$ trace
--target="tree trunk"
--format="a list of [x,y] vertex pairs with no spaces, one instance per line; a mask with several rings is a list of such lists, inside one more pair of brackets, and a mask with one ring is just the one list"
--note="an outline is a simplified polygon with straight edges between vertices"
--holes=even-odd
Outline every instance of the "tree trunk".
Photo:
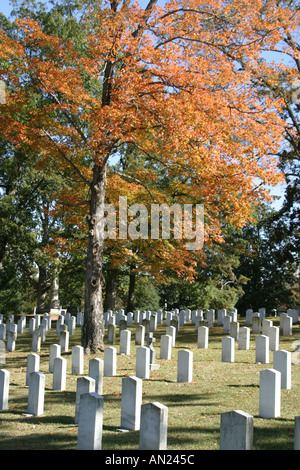
[[60,305],[59,298],[59,275],[57,270],[56,269],[52,279],[50,291],[50,308],[53,309],[59,309]]
[[136,279],[136,275],[133,271],[133,266],[130,267],[129,284],[128,296],[127,305],[127,312],[131,312],[133,311],[134,299],[134,294]]
[[106,184],[106,166],[95,165],[93,172],[93,180],[91,186],[90,213],[87,218],[88,228],[88,243],[86,265],[85,292],[84,323],[82,330],[82,345],[86,354],[95,354],[104,349],[104,323],[102,293],[102,272],[103,250],[104,241],[100,228],[102,224],[104,215],[103,209],[104,205]]
[[117,270],[112,268],[108,268],[106,279],[106,287],[104,305],[104,312],[108,311],[109,310],[114,310],[116,305],[117,289],[117,276],[118,272]]
[[37,307],[36,312],[39,314],[45,313],[46,303],[46,299],[49,286],[48,287],[47,276],[47,272],[45,267],[43,266],[39,266],[39,278],[37,288]]

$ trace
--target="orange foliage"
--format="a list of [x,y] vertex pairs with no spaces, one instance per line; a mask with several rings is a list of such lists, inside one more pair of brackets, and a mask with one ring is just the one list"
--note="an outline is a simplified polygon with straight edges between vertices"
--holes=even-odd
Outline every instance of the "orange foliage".
[[[253,205],[268,195],[263,185],[275,185],[282,180],[275,156],[281,144],[285,123],[280,119],[281,99],[262,97],[252,84],[261,74],[270,72],[261,60],[263,50],[272,48],[279,43],[283,30],[295,27],[295,16],[286,3],[236,0],[223,3],[219,0],[170,0],[164,7],[156,6],[146,11],[135,2],[103,2],[92,12],[97,25],[87,38],[85,55],[80,55],[71,44],[46,34],[36,22],[26,19],[19,21],[20,39],[12,39],[1,33],[0,57],[2,61],[1,76],[11,89],[6,104],[1,106],[0,134],[17,145],[27,145],[41,154],[41,168],[49,158],[57,167],[74,175],[76,183],[71,192],[62,194],[61,198],[75,204],[86,198],[93,178],[93,165],[106,165],[122,146],[129,145],[163,170],[171,183],[166,190],[159,187],[155,170],[142,169],[129,173],[133,180],[109,174],[107,182],[107,199],[114,203],[121,194],[127,195],[130,202],[143,202],[150,204],[151,198],[145,187],[150,186],[152,195],[159,202],[174,203],[173,193],[180,192],[175,201],[182,203],[201,203],[205,206],[206,239],[220,239],[220,216],[241,227],[251,215]],[[142,255],[144,260],[143,269],[150,269],[159,278],[165,267],[173,265],[175,272],[191,275],[197,259],[179,243],[151,240],[148,244],[141,241],[118,243],[116,263],[132,257],[141,265]],[[102,82],[101,92],[92,93],[86,87],[86,76]],[[65,213],[71,223],[75,217],[84,215],[86,209],[82,208]],[[32,97],[37,92],[49,100],[40,98],[37,106]],[[181,175],[186,182],[178,181]],[[29,82],[24,86],[25,76]]]

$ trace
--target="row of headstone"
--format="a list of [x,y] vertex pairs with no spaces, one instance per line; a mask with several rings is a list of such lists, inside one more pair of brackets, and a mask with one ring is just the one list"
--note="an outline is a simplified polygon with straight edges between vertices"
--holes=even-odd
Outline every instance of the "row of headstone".
[[[122,428],[128,430],[139,430],[139,450],[167,450],[167,442],[168,408],[160,403],[156,402],[143,404],[141,402],[141,384],[136,377],[127,377],[126,383],[122,384],[122,398],[121,423]],[[80,395],[78,414],[78,429],[77,446],[78,450],[102,450],[103,419],[104,397],[94,392],[87,392]]]

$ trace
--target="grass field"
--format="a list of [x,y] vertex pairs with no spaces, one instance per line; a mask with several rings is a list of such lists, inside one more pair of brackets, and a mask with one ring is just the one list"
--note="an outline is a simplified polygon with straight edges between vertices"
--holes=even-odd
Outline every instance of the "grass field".
[[[180,328],[175,347],[172,348],[172,360],[159,360],[160,335],[165,334],[165,326],[159,325],[154,335],[155,339],[156,361],[160,366],[158,370],[152,370],[148,381],[143,378],[143,403],[158,401],[168,407],[168,450],[218,450],[219,446],[221,413],[232,410],[241,410],[254,416],[254,450],[292,450],[294,445],[294,417],[300,414],[300,365],[294,360],[292,366],[292,389],[281,391],[281,416],[275,419],[263,419],[259,417],[259,376],[262,368],[273,368],[273,354],[270,350],[270,364],[255,364],[255,335],[251,334],[250,350],[238,350],[237,341],[235,347],[235,363],[226,363],[221,361],[221,340],[224,335],[221,327],[216,326],[209,329],[209,344],[207,349],[197,349],[197,334],[193,325],[188,324]],[[74,423],[76,386],[77,376],[71,374],[71,347],[80,344],[81,329],[77,327],[74,335],[70,336],[69,352],[61,354],[68,360],[66,391],[52,391],[52,374],[48,371],[50,345],[58,342],[58,337],[55,332],[55,322],[52,327],[42,345],[40,354],[40,371],[46,374],[44,415],[38,416],[26,416],[27,411],[28,389],[25,385],[27,356],[31,351],[31,337],[27,328],[23,334],[18,334],[15,352],[6,352],[5,363],[0,366],[10,372],[9,401],[9,409],[0,412],[0,450],[75,450],[77,446],[77,427]],[[134,327],[128,327],[132,330],[131,355],[117,355],[117,376],[104,378],[103,386],[104,404],[103,431],[102,450],[138,450],[139,431],[119,432],[120,422],[122,376],[135,376],[135,342]],[[193,381],[189,383],[177,383],[177,354],[180,349],[188,349],[193,351]],[[293,337],[280,337],[279,349],[295,352],[294,342],[300,339],[300,329],[298,324],[293,326]],[[85,356],[84,375],[88,375],[88,361],[92,356]],[[275,326],[279,326],[279,319],[269,317]],[[240,318],[240,326],[244,326],[244,320]],[[96,357],[103,358],[103,353]],[[117,350],[119,341],[117,333]]]

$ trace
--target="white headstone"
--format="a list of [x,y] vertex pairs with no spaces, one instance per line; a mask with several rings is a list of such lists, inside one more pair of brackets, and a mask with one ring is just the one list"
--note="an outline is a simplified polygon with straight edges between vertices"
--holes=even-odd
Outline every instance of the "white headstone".
[[140,378],[149,379],[150,375],[150,349],[147,347],[142,346],[136,349],[136,376]]
[[89,393],[94,393],[95,391],[95,381],[93,378],[84,376],[82,377],[77,378],[76,396],[75,413],[75,424],[78,424],[79,420],[80,402],[80,398],[82,394]]
[[102,448],[103,415],[104,397],[94,392],[84,393],[80,395],[78,427],[77,450],[101,450]]
[[67,359],[62,357],[57,357],[54,359],[53,366],[53,380],[52,389],[55,390],[64,391],[66,388],[66,383],[67,363]]
[[260,372],[260,379],[259,402],[259,416],[263,418],[276,418],[280,416],[281,396],[281,373],[274,369],[265,369]]
[[264,335],[258,335],[255,340],[256,350],[256,354],[255,359],[256,357],[256,363],[260,363],[265,364],[269,363],[269,337]]
[[49,372],[53,373],[54,359],[61,356],[61,346],[58,344],[51,344],[49,350]]
[[104,363],[103,359],[97,358],[91,358],[89,361],[89,377],[92,377],[95,381],[95,392],[100,395],[104,394],[103,393],[103,385],[104,367]]
[[246,327],[241,327],[239,331],[238,345],[238,349],[241,350],[248,350],[250,346],[250,328],[245,326]]
[[232,411],[221,413],[220,440],[220,450],[236,450],[240,451],[253,449],[253,416],[249,414],[239,410],[235,411]]
[[281,389],[291,389],[291,354],[289,351],[283,350],[278,350],[273,352],[273,368],[281,373]]
[[198,348],[208,348],[209,329],[209,328],[205,326],[202,326],[198,328],[198,336],[197,340]]
[[140,430],[140,423],[142,400],[142,379],[137,377],[123,377],[122,380],[121,412],[121,428],[127,430]]
[[184,349],[179,351],[178,352],[177,376],[177,382],[190,382],[192,381],[193,373],[193,352],[186,349]]
[[119,350],[120,354],[130,355],[131,335],[131,331],[126,329],[127,330],[122,330],[120,333],[120,348]]
[[116,375],[117,355],[117,351],[115,347],[106,347],[104,351],[104,376],[114,376]]
[[27,413],[37,416],[44,414],[44,403],[45,381],[45,375],[38,371],[36,372],[32,372],[29,377],[29,383],[28,400]]
[[235,352],[235,339],[229,336],[227,336],[222,338],[222,362],[234,362]]
[[77,345],[72,347],[72,374],[79,375],[84,373],[84,348],[81,346]]
[[172,349],[172,337],[168,335],[163,335],[161,336],[160,351],[160,359],[164,359],[169,360],[171,359]]
[[10,373],[9,371],[5,369],[1,369],[0,372],[0,410],[4,410],[8,409],[9,393],[9,387]]
[[147,403],[142,405],[141,410],[141,419],[139,439],[139,450],[167,450],[167,436],[168,414],[168,408],[165,406],[157,402]]

